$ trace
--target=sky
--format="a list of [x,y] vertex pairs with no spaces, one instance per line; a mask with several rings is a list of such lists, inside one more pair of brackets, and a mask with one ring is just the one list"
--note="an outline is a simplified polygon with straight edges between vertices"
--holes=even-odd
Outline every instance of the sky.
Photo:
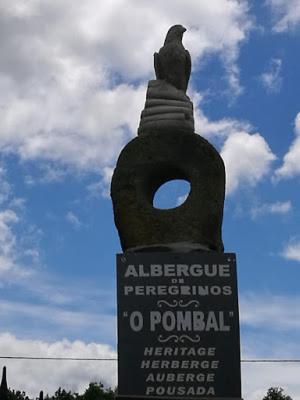
[[[196,133],[202,135],[218,149],[226,165],[226,196],[223,226],[224,251],[237,253],[242,359],[273,358],[300,359],[300,206],[299,202],[300,176],[300,78],[299,57],[300,29],[300,0],[163,0],[63,0],[0,0],[0,349],[0,356],[116,357],[116,317],[115,256],[121,249],[114,221],[109,193],[111,176],[119,153],[126,143],[136,136],[141,112],[144,106],[147,82],[154,78],[153,55],[162,45],[168,28],[176,23],[187,27],[183,42],[192,55],[192,72],[188,93],[194,104]],[[9,385],[26,391],[36,397],[41,389],[51,394],[60,386],[80,392],[92,381],[101,381],[107,386],[116,386],[116,362],[73,362],[0,360],[0,367],[7,364]],[[300,364],[246,364],[242,365],[243,398],[249,400],[260,400],[270,386],[281,386],[295,400],[300,400]],[[173,207],[185,198],[190,185],[175,181],[160,189],[155,200],[156,207]]]

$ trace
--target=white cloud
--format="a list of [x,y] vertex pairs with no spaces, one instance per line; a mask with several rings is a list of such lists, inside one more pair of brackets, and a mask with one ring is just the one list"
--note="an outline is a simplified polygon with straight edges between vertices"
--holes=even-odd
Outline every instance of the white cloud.
[[15,225],[20,224],[20,219],[16,212],[12,209],[4,208],[0,212],[0,276],[2,281],[1,285],[6,281],[20,281],[33,274],[33,269],[23,264],[21,260],[24,256],[28,257],[32,260],[37,258],[38,251],[37,248],[22,247],[20,238],[18,238],[15,232]]
[[198,93],[193,91],[192,96],[195,107],[195,131],[213,142],[217,142],[218,146],[221,147],[221,155],[225,163],[226,171],[226,187],[227,195],[231,194],[244,185],[254,186],[262,180],[270,171],[271,164],[276,158],[269,147],[266,141],[261,134],[257,133],[253,134],[253,128],[249,122],[230,118],[225,118],[213,121],[208,119],[201,109],[202,96]]
[[282,67],[282,60],[278,58],[273,58],[270,62],[270,63],[267,70],[261,74],[260,79],[263,85],[268,92],[273,93],[277,93],[280,91],[282,83],[281,69]]
[[274,20],[273,30],[276,32],[282,32],[295,29],[298,25],[300,21],[300,4],[298,0],[266,0],[266,4],[270,7],[273,14]]
[[273,330],[276,329],[280,331],[285,331],[292,330],[295,332],[300,332],[300,296],[282,296],[278,295],[249,293],[240,297],[240,312],[241,322],[244,326],[259,327],[269,330]]
[[291,239],[287,245],[285,247],[281,254],[283,257],[289,260],[292,260],[300,262],[300,240],[298,239]]
[[259,133],[252,134],[242,131],[232,133],[226,140],[222,149],[221,155],[225,163],[226,171],[226,189],[228,194],[233,193],[240,185],[254,186],[267,175],[270,170],[271,164],[276,158],[270,149],[266,141]]
[[[300,388],[299,381],[300,365],[295,363],[243,363],[242,368],[243,398],[250,400],[261,400],[266,395],[267,391],[270,387],[283,387],[285,395],[290,395],[295,400],[300,399]],[[249,358],[254,359],[260,358],[260,354],[257,352],[249,353]],[[295,346],[297,350],[293,354],[292,352],[288,354],[288,358],[293,358],[295,354],[299,353],[299,347]],[[284,346],[284,340],[275,344],[279,348]]]
[[251,215],[254,219],[260,216],[267,214],[281,214],[281,215],[289,213],[292,209],[292,205],[291,201],[280,202],[278,201],[279,202],[260,204],[252,207],[251,210]]
[[252,125],[245,121],[240,121],[235,119],[225,118],[218,120],[211,120],[205,115],[201,109],[201,104],[197,101],[195,101],[195,106],[199,106],[194,110],[195,126],[195,131],[202,136],[209,139],[214,138],[219,138],[223,141],[224,140],[233,133],[240,131],[252,131]]
[[7,179],[7,172],[4,166],[0,164],[0,206],[4,206],[3,205],[10,197],[12,193],[12,189]]
[[54,165],[54,163],[46,162],[41,162],[35,167],[37,167],[34,171],[35,175],[34,173],[24,175],[24,181],[28,186],[32,186],[38,184],[45,184],[57,182],[61,182],[66,176],[72,172],[70,168],[66,168],[66,166],[62,167],[61,165]]
[[111,167],[104,167],[101,172],[101,180],[97,180],[96,182],[93,182],[87,186],[87,190],[90,196],[96,198],[100,197],[98,196],[102,196],[105,198],[109,198],[110,196],[110,188],[111,180],[113,173],[114,169]]
[[[7,373],[8,385],[13,389],[25,390],[32,397],[36,398],[41,390],[52,395],[60,387],[77,392],[83,392],[90,382],[101,382],[107,386],[114,388],[116,384],[116,373],[117,365],[116,361],[49,361],[11,360],[1,360],[1,364],[7,366]],[[20,339],[8,333],[2,333],[0,336],[0,354],[3,356],[7,355],[12,356],[62,357],[89,358],[116,358],[116,353],[112,348],[107,345],[98,343],[87,343],[77,340],[72,342],[67,340],[52,342],[47,342],[39,340],[30,340]]]
[[[34,265],[39,257],[39,253],[37,243],[32,243],[37,241],[36,228],[28,223],[22,234],[17,234],[17,230],[24,224],[23,215],[25,199],[15,197],[13,188],[8,179],[7,172],[3,163],[0,167],[0,279],[0,286],[7,282],[19,282],[32,276],[34,272]],[[28,263],[23,262],[26,259]]]
[[[145,94],[143,86],[136,88],[123,84],[114,89],[110,89],[91,92],[88,100],[79,92],[75,95],[61,92],[59,88],[55,89],[49,88],[46,104],[42,98],[34,98],[30,107],[26,107],[21,117],[10,120],[9,113],[18,116],[18,102],[10,103],[10,108],[4,116],[1,129],[3,133],[0,137],[0,145],[4,151],[18,153],[23,160],[49,160],[74,167],[80,170],[92,170],[97,171],[101,168],[114,162],[127,137],[127,131],[124,127],[133,132],[138,123],[139,111],[142,107]],[[53,113],[49,112],[49,108],[58,107]],[[40,109],[40,102],[44,102],[43,107]],[[37,116],[35,110],[40,110]],[[20,137],[20,130],[24,136]]]
[[82,225],[81,221],[79,219],[72,211],[68,211],[65,217],[67,222],[69,222],[75,229],[79,229]]
[[290,147],[288,151],[283,158],[283,162],[282,166],[275,171],[275,175],[274,179],[277,180],[294,177],[300,173],[300,113],[298,113],[295,119],[294,126],[295,138]]
[[[300,398],[300,386],[298,377],[300,372],[300,367],[299,363],[259,363],[242,363],[242,378],[243,398],[251,400],[261,400],[266,394],[267,390],[271,387],[283,387],[285,395],[289,395],[295,400]],[[293,329],[289,332],[285,331],[281,333],[279,330],[272,331],[268,330],[262,333],[259,333],[253,328],[242,335],[242,359],[250,360],[265,359],[283,359],[287,360],[297,359],[300,352],[298,336],[293,337],[291,333]],[[273,299],[268,297],[265,300],[269,301]],[[268,324],[267,320],[262,328]],[[288,334],[289,340],[285,340]]]
[[12,230],[12,224],[18,222],[18,218],[16,214],[11,210],[7,209],[0,212],[0,273],[1,273],[15,269],[14,251],[16,246],[16,238]]
[[286,178],[290,178],[300,173],[300,138],[298,135],[294,140],[290,147],[288,151],[284,156],[283,160],[283,164],[280,168],[275,171],[275,177],[279,179]]
[[[51,329],[58,337],[63,333],[64,336],[71,335],[79,335],[86,330],[91,330],[101,332],[101,338],[113,341],[115,329],[115,316],[98,312],[78,311],[74,310],[74,305],[72,303],[73,309],[64,305],[51,305],[51,301],[47,302],[50,304],[40,304],[12,301],[7,301],[0,299],[0,313],[2,325],[9,324],[9,319],[13,314],[16,319],[13,326],[16,327],[18,318],[23,321],[23,332],[33,333],[32,327],[28,330],[24,319],[29,322],[34,321],[40,325],[45,330]],[[86,298],[87,304],[90,299]],[[53,292],[53,296],[57,293]],[[99,300],[99,305],[102,303]],[[47,336],[45,331],[44,336]]]
[[[64,73],[60,78],[67,78],[69,86],[73,87],[75,80],[83,78],[107,78],[108,71],[120,74],[126,79],[147,78],[153,72],[152,54],[160,46],[168,28],[179,21],[189,29],[186,42],[195,60],[207,52],[217,52],[231,61],[235,61],[240,43],[244,40],[251,25],[246,1],[213,0],[208,3],[189,0],[183,4],[178,0],[169,0],[162,2],[155,0],[151,4],[146,0],[141,0],[138,5],[134,0],[103,0],[100,5],[94,0],[88,0],[75,6],[71,0],[59,4],[48,0],[43,2],[30,1],[25,4],[20,0],[14,3],[22,5],[26,12],[22,14],[14,12],[10,0],[4,0],[2,4],[2,18],[7,18],[6,26],[8,33],[12,34],[10,27],[14,27],[16,36],[21,31],[26,37],[19,36],[22,43],[16,44],[12,41],[13,46],[18,46],[19,53],[9,52],[9,58],[3,65],[7,67],[14,58],[24,58],[24,69],[14,67],[14,72],[20,77],[24,76],[29,77],[32,72],[43,75],[45,71]],[[25,53],[28,48],[34,47],[36,51],[33,56]],[[26,44],[26,39],[30,37],[32,42]],[[25,45],[20,54],[20,44]],[[36,62],[41,69],[36,69]],[[7,45],[4,50],[9,50]]]
[[[144,0],[138,2],[131,0],[104,0],[100,2],[92,0],[74,4],[71,0],[62,2],[44,1],[14,1],[5,0],[1,2],[0,21],[1,30],[0,41],[2,56],[0,62],[0,105],[1,109],[0,150],[17,154],[24,160],[45,160],[83,170],[100,172],[106,167],[111,168],[122,146],[136,132],[145,97],[145,83],[136,84],[153,76],[153,53],[161,46],[167,30],[172,24],[180,22],[188,27],[184,42],[192,53],[195,70],[200,59],[208,53],[214,53],[223,59],[231,86],[238,90],[238,70],[236,64],[240,45],[246,38],[251,25],[246,1],[230,0],[213,0],[209,2],[168,0],[163,2],[156,0],[150,3]],[[50,174],[49,179],[56,179],[58,174]]]
[[[300,325],[299,321],[300,317],[300,297],[287,295],[275,295],[268,293],[256,293],[252,292],[241,295],[239,300],[240,306],[240,319],[242,327],[242,359],[298,359],[300,352],[299,339]],[[242,363],[243,398],[251,400],[261,400],[271,386],[276,387],[283,387],[286,394],[290,395],[294,399],[300,399],[300,386],[298,377],[300,372],[300,365],[297,363]]]

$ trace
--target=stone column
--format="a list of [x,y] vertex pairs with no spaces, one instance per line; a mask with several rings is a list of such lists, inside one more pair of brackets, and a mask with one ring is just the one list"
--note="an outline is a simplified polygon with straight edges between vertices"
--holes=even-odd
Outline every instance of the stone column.
[[[118,397],[123,400],[144,398],[171,399],[241,399],[240,363],[239,324],[235,253],[225,253],[222,238],[222,224],[225,189],[225,170],[223,161],[216,149],[206,140],[194,132],[193,105],[186,92],[191,66],[190,54],[184,48],[181,40],[185,29],[180,25],[176,25],[169,30],[163,47],[154,56],[156,79],[149,82],[144,109],[141,114],[137,137],[130,141],[121,152],[112,178],[111,191],[115,222],[119,235],[123,252],[117,256],[118,318]],[[161,210],[153,206],[154,195],[161,185],[173,179],[184,179],[190,183],[191,190],[184,203],[172,209]]]

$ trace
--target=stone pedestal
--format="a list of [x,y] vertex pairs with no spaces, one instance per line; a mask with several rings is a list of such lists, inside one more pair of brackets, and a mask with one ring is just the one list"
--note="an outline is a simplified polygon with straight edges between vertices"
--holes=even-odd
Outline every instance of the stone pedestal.
[[[175,247],[193,250],[212,250],[222,252],[223,248],[221,233],[225,185],[225,173],[223,161],[214,147],[203,138],[194,133],[186,134],[175,129],[171,131],[146,133],[140,135],[127,144],[120,154],[112,180],[111,193],[114,209],[115,224],[118,230],[123,250],[140,251],[144,249],[150,251],[154,249],[169,250]],[[172,209],[164,210],[154,208],[153,203],[154,195],[159,187],[166,182],[175,179],[186,179],[190,184],[191,190],[185,202],[178,207]]]
[[239,319],[235,253],[157,253],[127,253],[118,255],[117,261],[118,303],[118,396],[123,399],[141,398],[170,399],[232,399],[239,400],[241,396],[240,365]]
[[[222,226],[225,185],[225,169],[222,159],[214,147],[206,140],[194,132],[193,106],[187,94],[161,78],[149,82],[145,105],[138,130],[138,136],[129,142],[121,152],[112,178],[111,191],[115,221],[124,254],[118,255],[117,275],[118,285],[118,397],[123,400],[136,399],[188,399],[241,400],[239,322],[235,254],[223,254]],[[183,204],[171,209],[156,209],[153,205],[154,195],[161,185],[173,179],[183,179],[190,183],[191,190]]]
[[164,133],[169,132],[194,133],[193,105],[188,96],[182,91],[175,88],[175,87],[163,80],[150,80],[148,86],[145,107],[141,114],[141,119],[138,131],[138,135],[145,133]]

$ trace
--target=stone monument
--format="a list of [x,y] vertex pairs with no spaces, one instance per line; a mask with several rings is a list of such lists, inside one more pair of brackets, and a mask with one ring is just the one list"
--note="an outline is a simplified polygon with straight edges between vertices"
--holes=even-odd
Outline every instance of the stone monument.
[[[194,132],[193,104],[186,93],[191,71],[191,60],[189,52],[183,46],[182,39],[185,28],[179,24],[169,28],[163,47],[153,56],[156,79],[149,81],[144,109],[142,113],[137,137],[128,143],[121,152],[112,178],[111,191],[115,221],[124,254],[118,254],[117,276],[118,284],[118,355],[119,397],[190,398],[241,399],[239,329],[235,253],[223,253],[222,226],[225,185],[225,170],[223,161],[216,149],[206,140]],[[166,210],[156,209],[153,205],[154,195],[161,185],[173,179],[184,179],[190,183],[191,189],[186,201],[178,207]]]

